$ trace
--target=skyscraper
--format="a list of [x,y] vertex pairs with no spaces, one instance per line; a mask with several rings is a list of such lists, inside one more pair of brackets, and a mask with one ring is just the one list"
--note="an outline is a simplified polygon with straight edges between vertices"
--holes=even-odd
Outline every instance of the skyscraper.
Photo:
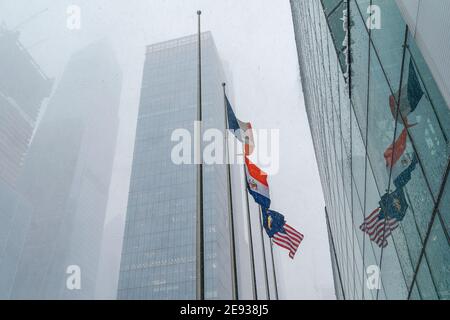
[[32,208],[28,200],[22,196],[17,187],[17,181],[22,171],[24,161],[42,103],[50,94],[52,86],[52,80],[47,77],[29,53],[19,41],[19,31],[10,31],[0,24],[0,222],[0,298],[8,298],[11,289],[15,272],[26,234],[29,225],[32,212]]
[[[176,143],[171,140],[172,132],[177,129],[187,129],[192,135],[197,113],[197,36],[193,35],[148,46],[144,68],[128,204],[119,280],[118,299],[196,299],[196,185],[195,164],[175,164],[171,158],[172,148]],[[226,166],[218,165],[204,165],[203,182],[205,257],[205,298],[210,299],[228,299],[232,297],[229,223],[226,175]],[[223,93],[221,84],[224,78],[218,54],[211,34],[207,32],[202,34],[203,120],[203,130],[210,128],[224,129]]]
[[[120,69],[111,48],[106,41],[100,41],[80,50],[71,57],[40,123],[25,161],[24,173],[18,185],[33,208],[33,213],[10,298],[67,299],[94,298],[100,247],[119,122],[118,117],[122,76]],[[73,270],[79,270],[81,288],[67,287],[67,280]]]
[[450,45],[448,35],[450,6],[447,1],[335,0],[291,0],[291,6],[305,102],[326,203],[326,211],[337,298],[343,299],[449,299],[450,293],[449,206],[450,202],[449,161],[450,111],[450,83],[448,60],[440,53],[449,51]]
[[0,25],[0,131],[0,179],[10,186],[15,187],[28,147],[43,100],[49,96],[52,86],[52,80],[48,78],[20,42],[18,31],[11,31]]

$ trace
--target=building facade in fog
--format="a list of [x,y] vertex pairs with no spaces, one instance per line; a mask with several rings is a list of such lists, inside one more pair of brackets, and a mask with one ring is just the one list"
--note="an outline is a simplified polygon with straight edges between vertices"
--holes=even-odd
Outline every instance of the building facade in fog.
[[49,96],[52,86],[52,81],[43,72],[19,40],[19,32],[9,30],[0,25],[0,130],[0,179],[11,186],[15,186],[23,164],[43,100]]
[[[106,41],[101,41],[85,48],[74,54],[70,59],[38,127],[25,162],[23,174],[18,184],[22,192],[33,208],[33,214],[10,296],[12,298],[65,299],[88,299],[94,297],[100,247],[119,122],[118,117],[122,77],[120,69],[111,48]],[[65,282],[70,275],[65,272],[69,271],[80,270],[81,289],[69,290]]]
[[[172,131],[179,128],[187,129],[193,135],[193,126],[197,113],[197,35],[147,46],[144,69],[131,179],[122,254],[118,291],[118,299],[195,299],[196,233],[196,165],[174,164],[171,159],[172,148],[176,143],[171,140]],[[205,286],[205,298],[231,299],[232,295],[228,203],[227,198],[226,167],[222,165],[204,165],[204,174]],[[211,33],[202,33],[203,129],[212,128],[224,129],[223,95],[222,90],[223,72]]]
[[8,298],[11,289],[16,268],[33,209],[27,199],[23,197],[17,188],[17,182],[22,171],[24,159],[27,153],[40,109],[43,102],[50,94],[52,82],[43,72],[19,40],[19,32],[11,31],[0,25],[0,222],[0,298]]
[[[450,44],[448,36],[450,7],[448,1],[336,0],[291,0],[291,4],[304,96],[326,203],[326,211],[337,298],[343,299],[450,299],[450,261],[449,238],[450,214],[449,149],[450,125],[450,79],[447,56]],[[368,11],[373,13],[369,20]]]

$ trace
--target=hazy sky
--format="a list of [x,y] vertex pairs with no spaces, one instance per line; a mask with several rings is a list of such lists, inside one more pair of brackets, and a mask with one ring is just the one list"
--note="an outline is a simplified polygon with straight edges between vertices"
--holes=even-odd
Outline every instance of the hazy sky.
[[[301,88],[289,1],[259,0],[98,0],[72,1],[58,0],[0,0],[0,19],[11,29],[39,11],[46,11],[20,26],[22,42],[49,77],[59,78],[71,54],[90,43],[103,38],[108,38],[112,44],[124,74],[121,102],[119,135],[106,220],[124,221],[128,191],[145,45],[186,35],[196,32],[196,9],[202,9],[202,29],[211,31],[224,64],[228,83],[232,88],[235,111],[241,120],[251,121],[254,128],[280,128],[280,171],[269,178],[272,207],[285,215],[287,221],[306,236],[293,262],[284,250],[275,247],[281,298],[298,299],[334,298],[334,293],[324,210],[324,204]],[[66,27],[69,5],[77,5],[81,10],[81,29],[71,30]],[[113,256],[111,261],[117,261],[121,247],[108,249]],[[108,275],[104,275],[103,281],[108,281]]]

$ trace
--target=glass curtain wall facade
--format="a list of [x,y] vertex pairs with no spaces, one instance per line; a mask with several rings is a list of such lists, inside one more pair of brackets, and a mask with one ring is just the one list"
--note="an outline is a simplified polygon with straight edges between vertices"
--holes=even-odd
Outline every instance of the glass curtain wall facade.
[[[326,203],[326,211],[336,291],[338,299],[450,299],[450,253],[449,246],[450,204],[449,159],[450,113],[449,108],[395,2],[390,0],[291,0],[291,4],[304,96]],[[371,5],[380,9],[381,26],[367,22]],[[378,221],[384,221],[378,229],[371,229],[368,219],[373,217]]]
[[[172,148],[178,143],[171,141],[172,132],[177,129],[187,130],[193,138],[193,128],[197,113],[197,34],[148,46],[146,52],[131,178],[118,288],[118,299],[196,299],[196,275],[196,166],[191,164],[175,164],[171,158]],[[226,166],[222,165],[203,165],[203,193],[205,252],[205,298],[210,299],[232,299],[231,283],[230,238],[227,193]],[[211,33],[202,33],[202,84],[203,132],[209,128],[224,130],[224,114],[222,84],[224,78],[221,65]]]

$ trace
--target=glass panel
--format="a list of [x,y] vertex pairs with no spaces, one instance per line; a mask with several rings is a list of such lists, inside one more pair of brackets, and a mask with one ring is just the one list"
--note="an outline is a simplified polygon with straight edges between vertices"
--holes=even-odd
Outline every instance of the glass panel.
[[346,41],[346,33],[343,25],[344,23],[343,18],[344,14],[344,10],[346,10],[347,6],[345,2],[341,1],[340,5],[335,8],[330,14],[327,14],[327,18],[328,22],[332,35],[334,45],[332,53],[337,53],[339,60],[339,65],[342,72],[345,72],[347,68],[346,58],[344,52]]
[[401,68],[402,64],[403,48],[406,25],[394,0],[372,0],[372,5],[377,5],[380,9],[382,18],[381,21],[381,29],[372,28],[371,33],[371,39],[376,50],[377,55],[383,67],[384,72],[386,76],[392,92],[396,92],[399,88]]
[[356,236],[354,242],[355,240],[354,246],[355,246],[354,250],[355,260],[355,272],[354,277],[355,295],[355,299],[362,299],[362,285],[363,287],[362,278],[362,274],[364,271],[362,265],[362,256],[357,243],[356,242]]
[[387,247],[383,249],[383,258],[381,264],[381,276],[384,288],[388,299],[407,299],[408,293],[408,289],[405,280],[405,275],[399,260],[395,241],[391,238]]
[[355,1],[350,1],[350,12],[353,26],[351,28],[351,42],[359,45],[352,45],[351,49],[352,91],[352,100],[362,136],[365,141],[366,131],[367,99],[368,89],[367,91],[368,79],[368,57],[369,39],[365,24],[360,15]]
[[[436,199],[440,189],[445,171],[448,163],[450,148],[448,148],[448,132],[443,131],[444,125],[450,123],[450,114],[447,112],[436,113],[437,109],[445,108],[448,112],[448,107],[444,104],[435,105],[435,101],[441,101],[442,97],[435,97],[434,101],[426,94],[428,86],[432,87],[436,84],[426,76],[422,76],[421,72],[427,73],[427,69],[422,65],[420,71],[414,61],[420,62],[420,59],[416,59],[407,52],[405,62],[402,90],[400,101],[400,113],[404,117],[404,121],[399,121],[401,129],[407,124],[414,126],[408,129],[408,130],[417,153],[423,165],[426,177]],[[429,80],[426,84],[420,80],[425,78]]]
[[353,280],[355,276],[354,269],[353,253],[352,240],[353,231],[352,227],[351,214],[346,197],[342,193],[343,199],[344,210],[345,218],[345,222],[346,244],[345,253],[346,257],[348,277],[348,294],[349,298],[353,298],[353,293],[354,289],[353,284]]
[[413,214],[407,214],[399,226],[398,229],[393,232],[392,236],[396,249],[398,257],[408,289],[411,285],[415,267],[417,263],[422,245],[414,220]]
[[427,300],[434,299],[438,299],[438,294],[437,296],[435,285],[434,287],[433,281],[431,277],[426,257],[423,257],[416,277],[416,281],[421,298]]
[[325,14],[326,15],[328,16],[331,13],[329,12],[335,11],[336,7],[344,1],[341,0],[321,0]]
[[[367,171],[366,184],[366,201],[365,218],[369,218],[372,214],[379,206],[380,199],[380,195],[374,179],[372,171],[368,163]],[[373,249],[376,256],[376,259],[379,263],[381,256],[381,248],[376,242],[376,237],[373,241],[371,238],[376,236],[376,233],[370,237],[366,234],[363,233],[366,239],[366,243],[371,245]],[[391,240],[387,239],[388,243]],[[378,230],[375,231],[378,232]]]
[[411,300],[420,300],[422,299],[419,292],[416,284],[415,284],[412,290],[410,297]]
[[450,109],[442,96],[438,87],[426,63],[411,34],[408,34],[408,49],[411,56],[420,82],[424,91],[424,95],[423,100],[426,100],[423,108],[430,109],[426,112],[431,112],[435,113],[437,119],[433,123],[433,128],[429,130],[440,131],[445,137],[447,145],[448,145],[450,130]]
[[444,227],[448,234],[450,231],[450,183],[448,177],[447,179],[443,195],[442,196],[440,203],[440,213],[442,218],[444,222]]
[[[436,216],[426,247],[425,253],[428,261],[435,287],[436,287],[437,293],[440,299],[450,299],[450,252],[449,243],[444,233],[439,217]],[[430,286],[434,284],[429,283]]]
[[388,101],[389,103],[390,90],[383,74],[382,69],[377,59],[375,58],[373,49],[371,49],[370,81],[369,106],[368,152],[370,157],[373,171],[379,188],[384,191],[388,189],[389,171],[386,166],[386,162],[384,154],[387,147],[393,143],[394,129],[395,122],[390,111]]

